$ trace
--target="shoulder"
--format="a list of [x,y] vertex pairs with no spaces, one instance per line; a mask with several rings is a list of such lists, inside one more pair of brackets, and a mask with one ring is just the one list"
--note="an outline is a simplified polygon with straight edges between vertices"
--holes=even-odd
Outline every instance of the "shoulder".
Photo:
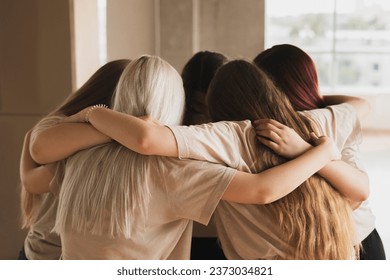
[[361,142],[361,127],[358,115],[355,107],[347,103],[341,103],[343,104],[332,105],[324,108],[300,112],[305,116],[312,120],[324,134],[332,138],[337,141],[340,141],[340,145],[345,143],[346,139],[353,137],[357,143]]
[[300,112],[300,113],[318,123],[322,127],[330,125],[331,126],[346,126],[344,125],[353,126],[359,121],[356,109],[352,105],[345,103],[336,105],[328,106],[324,108],[305,111]]

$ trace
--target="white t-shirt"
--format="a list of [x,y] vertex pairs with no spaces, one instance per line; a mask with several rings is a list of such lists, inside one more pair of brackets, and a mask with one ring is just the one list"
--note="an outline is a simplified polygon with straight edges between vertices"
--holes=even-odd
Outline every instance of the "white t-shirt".
[[[255,133],[249,120],[239,122],[221,122],[187,127],[179,126],[170,127],[176,138],[180,158],[188,158],[222,163],[239,170],[250,172],[255,172],[262,169],[262,162],[257,158],[256,149],[256,142]],[[266,207],[255,205],[245,205],[221,201],[215,212],[215,217],[218,234],[224,253],[228,259],[273,259],[278,256],[284,256],[284,242],[279,233],[279,228]],[[324,134],[330,136],[343,153],[343,160],[350,162],[355,162],[354,166],[359,166],[356,154],[357,143],[360,138],[360,128],[356,113],[353,107],[347,104],[341,104],[318,110],[307,112],[312,118],[318,118],[319,126],[324,129]],[[370,211],[364,210],[364,218],[357,223],[360,239],[373,228],[373,217]],[[334,129],[341,124],[345,125],[341,129]]]
[[[327,108],[301,112],[315,122],[316,125],[322,129],[323,134],[332,138],[338,148],[341,152],[343,161],[360,170],[365,172],[365,169],[361,161],[359,146],[362,142],[362,135],[360,123],[357,113],[353,106],[346,103],[342,103],[344,104],[329,106]],[[353,216],[357,232],[357,237],[360,242],[364,240],[375,228],[375,217],[370,208],[368,200],[365,200],[358,208],[353,211]]]

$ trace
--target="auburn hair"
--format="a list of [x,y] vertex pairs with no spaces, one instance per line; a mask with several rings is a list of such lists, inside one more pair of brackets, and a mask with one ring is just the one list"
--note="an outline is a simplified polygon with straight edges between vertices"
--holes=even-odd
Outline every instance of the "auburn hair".
[[309,55],[299,48],[295,46],[287,44],[283,44],[281,45],[276,45],[262,52],[254,58],[254,63],[270,76],[276,85],[287,95],[291,103],[296,111],[308,110],[326,107],[322,97],[319,92],[319,88],[318,77],[316,67],[314,62]]

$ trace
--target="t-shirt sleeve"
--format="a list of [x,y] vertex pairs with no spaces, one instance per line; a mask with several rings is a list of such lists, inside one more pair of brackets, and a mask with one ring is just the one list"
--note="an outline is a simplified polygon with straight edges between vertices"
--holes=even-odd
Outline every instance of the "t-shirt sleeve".
[[[221,163],[236,168],[241,157],[242,147],[247,146],[249,141],[247,136],[248,132],[248,122],[251,128],[250,121],[242,121],[244,122],[220,122],[189,126],[169,126],[175,137],[178,146],[179,158],[184,159],[192,159],[208,161],[214,163]],[[254,132],[252,136],[254,137]]]
[[352,105],[345,103],[341,104],[329,106],[325,108],[301,112],[306,116],[310,118],[319,128],[324,135],[331,137],[341,152],[342,156],[342,160],[364,172],[364,167],[361,161],[359,146],[362,142],[362,132],[359,118],[355,109]]
[[[177,217],[190,219],[198,222],[207,225],[214,211],[236,172],[236,170],[219,164],[215,164],[203,161],[189,160],[182,160],[171,158],[162,159],[164,163],[162,169],[158,169],[162,172],[159,176],[162,183],[163,182],[172,208]],[[180,184],[177,183],[180,177]]]

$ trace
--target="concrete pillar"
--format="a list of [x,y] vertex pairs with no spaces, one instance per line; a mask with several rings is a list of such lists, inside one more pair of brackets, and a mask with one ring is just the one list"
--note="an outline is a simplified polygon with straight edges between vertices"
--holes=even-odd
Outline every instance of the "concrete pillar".
[[207,50],[220,52],[232,58],[242,57],[249,59],[253,59],[255,55],[264,49],[264,0],[184,0],[159,0],[159,4],[160,54],[163,58],[167,60],[180,72],[188,59],[196,52],[202,50]]
[[143,54],[156,54],[156,34],[155,30],[156,26],[155,15],[155,0],[145,0],[141,1],[137,0],[107,0],[107,59],[108,61],[125,58],[130,58],[130,59]]

